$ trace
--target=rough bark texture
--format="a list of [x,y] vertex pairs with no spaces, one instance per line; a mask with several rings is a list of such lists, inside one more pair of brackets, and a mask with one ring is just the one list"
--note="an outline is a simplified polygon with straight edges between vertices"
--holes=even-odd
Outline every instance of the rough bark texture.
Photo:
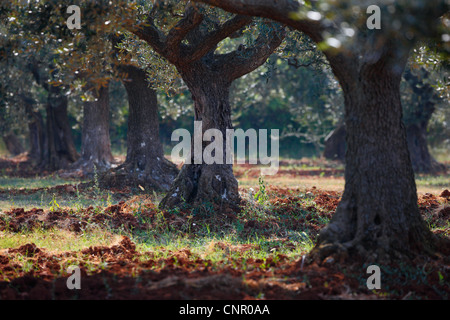
[[[248,47],[242,46],[237,50],[226,54],[215,54],[216,47],[222,40],[233,35],[252,21],[251,17],[238,15],[221,24],[217,22],[212,27],[198,7],[188,3],[183,16],[165,37],[154,24],[153,17],[149,15],[144,27],[130,30],[144,40],[176,67],[190,90],[194,101],[195,115],[195,120],[202,121],[202,132],[211,129],[219,129],[223,136],[223,155],[226,156],[225,148],[226,144],[226,129],[231,129],[231,109],[229,103],[229,91],[232,81],[254,70],[263,64],[281,43],[285,35],[285,29],[279,24],[267,22],[270,27],[268,32],[262,32],[253,45]],[[223,163],[208,164],[204,162],[200,164],[185,164],[165,198],[161,201],[160,206],[164,208],[178,207],[185,203],[193,204],[206,203],[213,203],[229,207],[237,207],[240,202],[237,181],[234,177],[231,164],[226,164],[225,157]],[[202,153],[209,143],[203,143]]]
[[[445,165],[438,162],[432,157],[429,151],[427,140],[427,126],[429,119],[422,119],[417,123],[406,124],[406,131],[408,147],[410,154],[412,165],[415,173],[437,173],[445,170]],[[345,162],[345,156],[346,144],[345,140],[346,132],[344,125],[340,125],[330,134],[325,143],[325,148],[323,154],[325,158]]]
[[13,133],[9,133],[4,135],[3,136],[3,140],[8,151],[12,156],[16,156],[26,151],[25,150],[20,141],[18,137]]
[[[347,133],[346,138],[347,145],[345,179],[345,190],[340,203],[330,223],[320,234],[318,243],[310,256],[322,259],[330,254],[359,255],[372,262],[389,260],[401,257],[411,257],[415,254],[432,252],[434,237],[427,227],[418,210],[416,186],[406,138],[406,132],[402,119],[402,107],[400,99],[400,81],[407,55],[395,60],[392,51],[386,50],[383,57],[376,62],[363,64],[359,69],[351,68],[352,63],[347,64],[346,72],[341,73],[341,69],[334,70],[343,88],[346,108],[345,120]],[[351,76],[355,72],[358,76]]]
[[[224,151],[223,164],[194,164],[194,142],[191,142],[192,152],[191,164],[185,164],[167,195],[161,202],[161,206],[167,208],[179,206],[185,202],[193,205],[208,202],[223,205],[229,207],[235,207],[241,202],[238,190],[238,183],[233,173],[232,164],[226,164]],[[231,84],[223,75],[210,72],[203,63],[199,62],[181,71],[183,78],[190,90],[194,102],[195,116],[195,121],[202,121],[202,134],[209,129],[219,129],[223,135],[223,150],[225,150],[226,142],[226,129],[232,129],[231,116],[231,108],[229,102],[229,88]],[[203,141],[202,152],[208,143]]]
[[150,189],[167,191],[170,187],[172,183],[179,171],[176,166],[164,157],[163,147],[160,141],[159,134],[159,118],[156,92],[148,84],[146,80],[146,72],[134,66],[129,65],[121,67],[128,77],[122,81],[128,93],[129,109],[128,127],[127,138],[127,154],[126,161],[117,168],[111,170],[101,177],[101,185],[111,187],[123,187],[127,186],[136,188],[140,185],[146,189]]
[[39,62],[35,61],[29,65],[29,67],[37,83],[41,85],[48,93],[46,108],[46,119],[45,130],[40,112],[32,110],[34,102],[30,98],[23,96],[22,98],[25,104],[26,111],[32,119],[29,125],[30,133],[30,141],[31,147],[30,154],[31,158],[37,160],[39,167],[53,171],[66,168],[79,158],[73,140],[67,112],[68,104],[68,100],[60,87],[53,86],[48,83],[48,79],[53,79],[56,68],[50,64],[50,75],[42,76]]
[[78,154],[75,147],[67,114],[68,100],[66,96],[62,94],[61,89],[51,86],[50,85],[48,99],[46,107],[46,111],[47,117],[46,122],[47,144],[47,148],[44,153],[44,160],[41,166],[51,170],[57,170],[66,168],[78,159]]
[[337,128],[333,130],[325,140],[325,147],[323,152],[323,156],[328,159],[332,160],[336,160],[345,161],[345,153],[346,147],[345,140],[346,132],[344,124],[339,124]]
[[111,147],[109,131],[109,86],[100,88],[98,91],[93,91],[96,101],[85,102],[83,108],[82,142],[81,153],[81,157],[77,162],[73,164],[72,169],[81,169],[85,175],[93,174],[95,170],[102,171],[109,169],[114,159],[111,152]]
[[[406,106],[406,117],[404,117],[404,121],[406,128],[407,142],[413,168],[415,173],[437,173],[446,169],[445,165],[438,163],[430,154],[427,141],[427,128],[430,120],[435,109],[435,103],[440,99],[436,92],[429,84],[425,83],[416,76],[412,74],[410,70],[405,70],[404,77],[411,87],[413,94],[409,101],[405,102],[411,104]],[[345,125],[341,124],[327,137],[323,154],[327,159],[338,160],[345,162],[345,155],[346,145],[345,138],[346,132]],[[424,78],[429,74],[424,70]]]
[[44,129],[44,122],[41,113],[38,111],[33,111],[31,105],[26,105],[26,111],[30,118],[30,121],[28,122],[29,134],[30,147],[29,156],[33,161],[35,163],[40,163],[43,159],[44,151],[46,147],[46,137]]

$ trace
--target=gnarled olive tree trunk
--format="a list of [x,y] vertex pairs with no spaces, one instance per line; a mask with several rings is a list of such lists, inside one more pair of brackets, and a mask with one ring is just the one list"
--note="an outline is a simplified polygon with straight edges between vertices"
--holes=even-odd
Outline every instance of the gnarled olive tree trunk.
[[216,54],[216,50],[219,43],[226,38],[235,36],[243,28],[253,21],[250,17],[237,15],[221,24],[214,16],[207,20],[204,12],[189,1],[181,18],[167,33],[167,37],[163,37],[162,33],[154,23],[154,16],[148,15],[145,27],[131,28],[132,32],[152,46],[155,51],[164,57],[177,68],[184,81],[190,89],[194,101],[195,115],[195,120],[202,121],[202,132],[211,129],[215,129],[222,133],[222,148],[218,147],[223,153],[224,161],[213,161],[209,164],[204,161],[193,161],[196,156],[200,158],[206,148],[215,141],[202,144],[202,151],[195,150],[193,142],[191,164],[185,164],[166,196],[160,203],[160,207],[167,208],[179,206],[186,202],[191,205],[202,203],[214,203],[221,206],[236,207],[240,205],[240,200],[237,181],[232,173],[232,164],[227,164],[225,160],[226,154],[226,129],[231,129],[231,111],[229,103],[229,88],[234,80],[254,70],[263,64],[282,42],[285,36],[284,26],[270,22],[265,22],[266,31],[262,31],[254,43],[248,46],[241,45],[238,49],[226,54]]
[[162,143],[161,145],[159,134],[159,120],[157,98],[156,91],[150,87],[146,79],[147,76],[145,71],[135,66],[128,65],[122,67],[123,71],[127,74],[127,78],[122,80],[127,91],[129,104],[128,132],[127,133],[127,154],[125,162],[117,168],[111,170],[101,177],[101,184],[106,187],[123,187],[128,186],[137,188],[139,185],[145,188],[168,191],[172,183],[179,171],[176,166],[165,158]]
[[48,66],[52,70],[49,75],[43,77],[39,61],[35,61],[29,65],[29,67],[37,83],[41,85],[48,93],[46,108],[46,122],[44,130],[43,119],[39,111],[34,111],[33,108],[34,101],[26,96],[22,96],[26,111],[30,115],[32,120],[29,125],[30,133],[30,142],[31,146],[30,157],[38,162],[39,167],[52,171],[67,168],[75,162],[79,157],[74,144],[70,125],[68,119],[68,115],[67,111],[68,105],[68,99],[61,87],[51,85],[49,82],[54,79],[57,68],[52,65]]
[[110,168],[114,160],[111,151],[111,147],[109,131],[109,86],[105,86],[97,90],[92,90],[95,101],[84,102],[83,111],[82,138],[81,155],[80,159],[72,165],[72,169],[81,169],[83,173],[88,175],[94,173],[94,170],[104,171]]
[[[404,78],[407,82],[412,90],[412,96],[408,100],[403,102],[404,118],[403,120],[405,124],[408,147],[410,154],[412,165],[415,173],[436,173],[445,170],[445,165],[438,163],[432,156],[429,151],[427,139],[427,130],[428,124],[435,110],[435,104],[440,98],[432,86],[426,83],[416,76],[409,69],[404,72]],[[340,124],[330,135],[326,140],[323,155],[328,159],[345,161],[345,156],[346,144],[345,140],[346,130],[344,124]],[[428,73],[423,69],[426,78]]]
[[46,113],[47,117],[46,122],[47,148],[44,153],[44,159],[41,166],[51,170],[55,170],[68,168],[71,164],[77,160],[79,156],[76,150],[67,114],[68,102],[67,96],[64,95],[59,88],[50,85],[48,99],[46,107]]
[[[402,107],[400,97],[400,80],[407,56],[394,64],[388,54],[375,63],[363,65],[359,70],[355,68],[349,70],[351,63],[345,68],[344,64],[334,70],[343,86],[346,112],[345,116],[347,152],[346,151],[345,189],[340,203],[330,223],[320,234],[317,245],[312,252],[312,256],[323,258],[332,253],[355,254],[372,261],[380,261],[413,255],[420,252],[424,253],[433,251],[434,236],[427,227],[419,212],[414,174],[407,143],[405,126],[402,121]],[[340,73],[343,68],[346,73]]]
[[[235,208],[240,202],[238,183],[233,173],[232,164],[226,164],[226,152],[223,152],[222,163],[205,164],[204,158],[201,164],[195,164],[195,151],[202,154],[196,154],[202,157],[205,149],[211,142],[202,142],[202,150],[194,150],[194,140],[191,144],[191,164],[184,164],[171,189],[161,203],[161,207],[174,207],[186,202],[192,205],[208,202]],[[229,91],[231,84],[223,75],[213,72],[201,63],[195,63],[181,71],[183,79],[189,88],[194,102],[195,121],[202,121],[202,141],[203,133],[209,129],[217,129],[222,133],[223,141],[222,150],[226,150],[227,137],[225,129],[232,129],[231,116],[231,109],[229,101]]]

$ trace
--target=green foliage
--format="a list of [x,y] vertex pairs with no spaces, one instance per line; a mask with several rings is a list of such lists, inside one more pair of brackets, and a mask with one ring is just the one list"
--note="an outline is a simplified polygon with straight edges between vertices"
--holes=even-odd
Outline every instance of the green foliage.
[[259,189],[258,192],[255,193],[254,198],[260,205],[265,205],[266,203],[269,199],[269,197],[266,191],[266,188],[263,176],[260,176],[258,180]]
[[[161,118],[161,136],[166,145],[170,145],[171,132],[178,128],[191,128],[193,113],[190,93],[180,79],[176,69],[144,42],[138,39],[129,31],[131,27],[144,24],[149,13],[155,17],[155,23],[165,35],[180,19],[186,3],[172,0],[160,1],[66,1],[46,0],[35,3],[12,1],[1,3],[0,46],[0,132],[12,131],[20,135],[27,135],[26,113],[22,99],[23,95],[34,101],[33,110],[42,110],[48,98],[45,89],[37,84],[30,69],[30,64],[37,63],[39,76],[63,88],[63,94],[70,96],[69,113],[75,139],[80,146],[82,114],[79,103],[92,97],[85,89],[88,80],[100,86],[110,78],[120,79],[124,75],[115,67],[122,63],[132,63],[148,71],[149,85],[158,89]],[[320,154],[325,138],[343,117],[343,102],[341,90],[328,67],[326,59],[315,43],[303,33],[290,31],[276,53],[264,66],[234,82],[230,98],[233,109],[233,126],[244,129],[276,128],[281,130],[281,156],[300,157]],[[425,82],[431,84],[442,99],[430,120],[429,139],[433,147],[448,146],[449,111],[445,103],[450,99],[447,52],[448,42],[436,39],[417,46],[409,65],[424,67],[431,75]],[[341,2],[315,1],[306,3],[297,18],[307,17],[309,12],[319,12],[324,22],[334,21],[340,34],[328,34],[351,48],[354,41],[368,36],[360,26],[364,26],[367,17],[359,1]],[[124,153],[127,130],[127,107],[125,90],[114,80],[111,92],[111,139],[118,152]],[[219,42],[216,53],[226,53],[242,45],[251,45],[260,33],[267,31],[262,19],[257,18],[239,34]],[[381,6],[384,23],[391,16],[398,16],[399,22],[409,25],[414,23],[403,19],[404,7],[411,6],[413,11],[425,6],[422,0],[408,5],[402,2]],[[82,12],[82,30],[69,30],[64,26],[68,15],[64,9],[70,4],[80,5]],[[202,6],[200,10],[208,17],[203,27],[210,28],[233,16],[215,7]],[[403,84],[402,98],[406,107],[414,109],[414,98]],[[419,23],[409,31],[419,34],[425,32],[421,29],[424,23]],[[111,36],[117,36],[121,41],[114,46]],[[442,25],[449,24],[447,17],[442,19]],[[414,21],[422,18],[421,14],[414,17]],[[389,29],[387,24],[382,29]]]
[[55,194],[53,194],[52,199],[53,200],[49,203],[50,207],[50,211],[58,211],[58,210],[60,207],[61,206],[57,203]]

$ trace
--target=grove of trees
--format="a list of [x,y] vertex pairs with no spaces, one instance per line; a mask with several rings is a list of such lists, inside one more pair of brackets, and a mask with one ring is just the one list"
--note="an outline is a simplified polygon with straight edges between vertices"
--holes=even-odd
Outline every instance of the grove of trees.
[[[160,127],[166,125],[160,116],[190,125],[195,121],[202,121],[202,130],[217,129],[223,134],[235,124],[266,127],[266,121],[280,125],[286,139],[300,139],[319,154],[325,142],[331,144],[326,152],[331,157],[345,158],[345,189],[337,210],[328,226],[322,231],[310,257],[322,260],[329,256],[345,259],[359,255],[370,262],[414,257],[418,254],[433,254],[449,242],[432,234],[419,213],[415,173],[439,171],[442,167],[430,155],[427,144],[427,129],[435,113],[448,114],[448,86],[433,74],[445,75],[448,70],[448,6],[445,0],[422,1],[370,2],[380,8],[381,28],[368,28],[367,2],[363,1],[228,0],[158,1],[59,1],[49,0],[36,3],[18,1],[2,2],[0,7],[1,129],[5,143],[14,155],[24,151],[13,132],[28,132],[30,154],[39,167],[51,170],[81,171],[88,174],[100,169],[102,186],[132,185],[167,192],[159,207],[166,209],[187,205],[196,206],[206,202],[238,210],[240,201],[237,181],[230,164],[184,164],[180,171],[165,157]],[[112,154],[110,131],[111,115],[110,86],[115,81],[122,82],[128,104],[126,130],[127,152],[125,162],[117,165]],[[67,5],[79,5],[82,11],[81,28],[70,30],[66,27]],[[71,125],[81,125],[80,146],[77,152]],[[70,107],[82,115],[82,122],[69,117]],[[430,59],[438,60],[439,70],[432,70]],[[412,53],[427,47],[433,54]],[[202,150],[215,142],[203,141]],[[328,133],[335,128],[336,137]]]

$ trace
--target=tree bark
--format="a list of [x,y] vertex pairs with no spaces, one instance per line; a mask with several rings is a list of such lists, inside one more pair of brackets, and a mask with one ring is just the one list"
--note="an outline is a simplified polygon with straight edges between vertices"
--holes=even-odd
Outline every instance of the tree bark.
[[82,144],[81,151],[81,157],[77,162],[73,164],[72,168],[81,169],[85,175],[93,174],[95,170],[104,171],[110,168],[114,159],[112,155],[109,131],[109,86],[101,87],[98,91],[93,90],[95,101],[85,102],[83,108]]
[[45,132],[44,129],[44,121],[40,112],[38,111],[33,111],[30,105],[26,106],[26,111],[31,118],[31,119],[28,123],[30,147],[29,156],[33,161],[34,163],[38,164],[42,162],[44,158],[44,151],[47,145]]
[[[239,206],[240,200],[237,181],[234,176],[232,164],[226,164],[226,152],[223,152],[223,164],[207,164],[203,162],[195,165],[194,156],[194,140],[191,144],[191,164],[184,164],[179,175],[175,180],[170,190],[161,202],[160,206],[164,208],[178,207],[184,203],[195,205],[201,203],[210,203],[233,208]],[[214,72],[201,62],[197,62],[187,67],[179,70],[192,95],[194,103],[195,121],[202,121],[202,138],[204,132],[209,129],[217,129],[223,134],[223,150],[226,150],[226,129],[232,129],[231,116],[231,108],[229,102],[229,90],[231,83],[224,75]],[[202,154],[209,142],[202,142]]]
[[[192,153],[191,163],[183,166],[180,173],[168,193],[160,203],[161,208],[179,207],[185,203],[193,205],[201,203],[211,203],[234,208],[239,207],[240,201],[237,181],[233,174],[232,165],[225,162],[227,138],[226,129],[232,129],[231,118],[231,109],[229,103],[229,91],[232,81],[254,70],[263,64],[282,42],[285,36],[285,31],[282,25],[270,22],[266,24],[271,28],[266,32],[261,32],[253,45],[247,47],[242,45],[236,50],[226,54],[215,54],[216,47],[222,40],[233,35],[252,21],[251,17],[238,15],[221,24],[216,24],[212,31],[208,30],[207,25],[201,26],[205,19],[205,15],[197,7],[188,2],[183,16],[165,37],[156,26],[151,15],[148,16],[144,27],[130,28],[132,32],[152,46],[154,50],[176,66],[182,78],[189,88],[194,101],[195,121],[202,121],[202,132],[212,129],[220,130],[222,137],[222,143],[223,161],[208,164],[203,161],[195,162],[195,143],[191,143]],[[202,153],[210,144],[202,142]]]
[[[419,123],[413,123],[406,125],[406,129],[408,148],[411,158],[413,168],[415,173],[427,173],[431,174],[440,172],[445,170],[445,166],[434,159],[429,152],[427,140],[427,128],[429,120],[421,119]],[[345,136],[346,134],[345,125],[340,125],[331,133],[325,144],[325,148],[323,152],[324,157],[331,160],[337,160],[345,162],[345,153],[346,147]]]
[[35,61],[29,65],[29,67],[37,83],[41,85],[48,93],[46,108],[46,121],[45,130],[40,112],[33,111],[33,100],[24,96],[22,97],[28,114],[33,118],[32,123],[29,123],[31,148],[30,153],[32,158],[39,159],[39,167],[52,171],[67,168],[76,161],[79,157],[74,144],[72,134],[67,115],[68,99],[61,88],[49,84],[49,80],[54,78],[54,74],[56,70],[53,65],[48,66],[51,70],[49,77],[43,77],[40,70],[39,61]]
[[412,162],[413,168],[416,173],[437,173],[445,170],[445,165],[442,164],[436,161],[431,155],[428,148],[427,138],[427,127],[428,121],[424,121],[417,124],[411,124],[407,126],[407,140]]
[[124,186],[136,187],[141,186],[148,189],[168,191],[172,183],[179,171],[176,166],[165,158],[162,143],[161,145],[159,134],[159,120],[157,98],[156,91],[150,87],[146,79],[147,76],[145,71],[135,66],[128,65],[121,67],[128,76],[128,79],[123,79],[123,83],[127,91],[129,104],[128,132],[127,133],[127,154],[126,161],[117,168],[106,173],[101,179],[101,184],[106,187],[126,187]]
[[46,107],[46,111],[47,117],[46,121],[47,147],[44,153],[44,158],[40,165],[40,166],[53,171],[53,170],[66,169],[71,164],[77,160],[79,156],[76,150],[72,135],[67,113],[68,103],[67,97],[63,94],[59,88],[50,85],[48,99]]
[[[410,153],[414,170],[417,173],[436,173],[445,169],[445,165],[440,164],[433,158],[429,152],[427,140],[427,130],[428,124],[435,110],[435,103],[441,99],[433,87],[418,77],[412,74],[411,70],[407,69],[403,76],[411,88],[413,94],[411,104],[408,109],[406,125],[408,146]],[[422,68],[423,78],[427,78],[429,74],[426,70]]]
[[323,152],[323,156],[327,159],[334,160],[345,161],[345,155],[346,145],[345,140],[346,132],[344,124],[340,124],[333,130],[325,140],[325,147]]
[[359,71],[355,67],[353,71],[359,73],[357,77],[349,77],[349,64],[345,73],[337,72],[336,74],[343,86],[346,110],[345,119],[347,133],[346,138],[347,145],[345,177],[345,189],[340,203],[330,223],[320,234],[317,244],[311,253],[311,257],[322,259],[331,254],[360,256],[372,262],[389,260],[401,257],[411,257],[418,253],[429,253],[433,250],[434,236],[427,227],[420,214],[417,202],[417,193],[412,165],[408,149],[405,126],[402,121],[402,107],[400,97],[400,81],[406,59],[405,55],[402,61],[398,61],[395,67],[390,64],[388,57],[382,58],[376,63],[363,65]]
[[[398,257],[413,256],[417,254],[431,254],[438,244],[423,220],[418,209],[416,188],[413,169],[409,154],[405,128],[402,122],[402,110],[400,98],[400,80],[406,64],[408,49],[412,47],[413,41],[405,41],[406,26],[397,32],[380,32],[370,33],[351,49],[337,52],[333,49],[324,51],[332,69],[340,84],[344,93],[346,113],[347,141],[345,187],[342,199],[330,223],[320,234],[317,244],[309,257],[321,259],[329,255],[340,255],[348,257],[352,252],[372,262]],[[269,0],[193,0],[216,6],[236,14],[253,15],[269,18],[286,24],[308,35],[316,44],[324,41],[323,36],[324,24],[306,19],[298,19],[290,13],[298,11],[301,4],[297,1],[285,0],[276,2]],[[418,21],[428,22],[430,26],[420,32],[416,40],[431,35],[435,36],[439,18],[448,11],[443,0],[426,7],[409,7],[405,5],[405,13],[411,8],[417,16]]]
[[6,147],[9,153],[13,156],[15,156],[25,152],[25,150],[21,143],[19,139],[14,133],[11,132],[2,136]]
[[[408,147],[413,168],[415,173],[436,173],[445,170],[445,165],[438,163],[430,154],[427,141],[427,128],[430,120],[435,109],[435,103],[440,99],[433,88],[429,84],[425,83],[412,74],[410,70],[406,70],[404,76],[411,88],[413,92],[412,98],[408,101],[409,105],[405,105],[406,109],[406,117],[405,122]],[[328,159],[345,161],[345,151],[346,147],[345,138],[346,132],[345,125],[341,124],[327,137],[323,154]],[[425,79],[429,75],[423,69]]]

